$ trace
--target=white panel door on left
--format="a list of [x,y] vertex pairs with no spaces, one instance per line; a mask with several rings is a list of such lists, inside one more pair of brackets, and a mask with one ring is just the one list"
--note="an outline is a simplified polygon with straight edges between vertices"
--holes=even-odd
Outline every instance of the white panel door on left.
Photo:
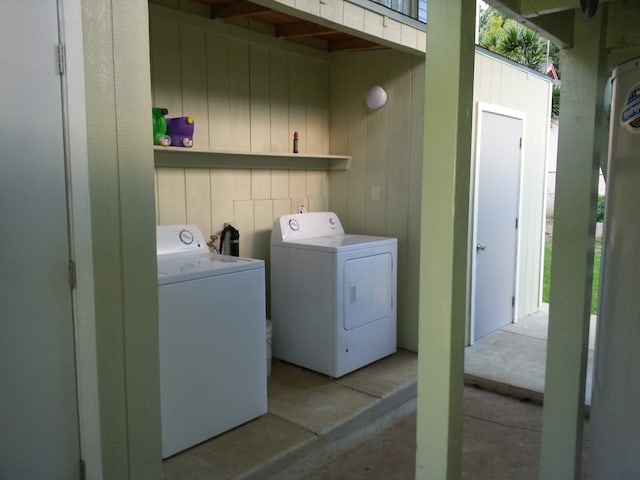
[[66,480],[79,478],[79,444],[72,303],[68,274],[69,248],[61,84],[57,61],[58,17],[56,2],[46,1],[28,2],[5,0],[0,8],[0,38],[4,46],[0,51],[2,70],[2,93],[0,97],[0,219],[2,238],[0,255],[0,479],[33,479]]

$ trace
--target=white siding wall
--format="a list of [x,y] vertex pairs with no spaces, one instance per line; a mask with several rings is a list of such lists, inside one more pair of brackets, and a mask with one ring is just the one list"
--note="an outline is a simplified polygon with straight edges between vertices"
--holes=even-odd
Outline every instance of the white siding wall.
[[[526,114],[524,157],[522,165],[521,216],[519,220],[520,235],[519,254],[519,263],[516,320],[538,310],[540,301],[541,267],[543,259],[544,211],[547,146],[549,133],[552,86],[550,82],[533,73],[521,69],[482,53],[476,53],[475,61],[474,102],[484,102],[517,110]],[[474,111],[474,137],[476,122],[476,111]]]

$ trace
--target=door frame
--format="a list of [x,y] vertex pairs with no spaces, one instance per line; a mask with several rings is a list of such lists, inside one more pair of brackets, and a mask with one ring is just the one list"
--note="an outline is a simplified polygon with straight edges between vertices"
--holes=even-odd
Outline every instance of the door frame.
[[482,113],[490,113],[508,117],[523,121],[521,134],[522,144],[520,151],[517,202],[518,227],[516,231],[516,238],[514,284],[514,291],[515,303],[512,310],[512,323],[516,322],[515,315],[518,305],[518,289],[519,285],[518,274],[520,267],[520,239],[522,211],[522,194],[524,153],[526,146],[526,113],[521,111],[485,102],[478,101],[476,109],[476,127],[475,146],[472,188],[472,212],[471,241],[469,246],[470,266],[470,292],[469,319],[467,331],[467,345],[474,345],[476,277],[476,253],[477,237],[479,182],[482,135]]
[[65,155],[68,169],[67,178],[70,254],[76,265],[76,287],[72,292],[72,302],[76,357],[76,374],[78,405],[78,418],[80,442],[80,457],[84,462],[87,478],[103,480],[98,379],[96,325],[95,316],[93,262],[90,201],[84,65],[81,0],[58,0],[58,22],[60,42],[65,45],[65,72],[61,79]]

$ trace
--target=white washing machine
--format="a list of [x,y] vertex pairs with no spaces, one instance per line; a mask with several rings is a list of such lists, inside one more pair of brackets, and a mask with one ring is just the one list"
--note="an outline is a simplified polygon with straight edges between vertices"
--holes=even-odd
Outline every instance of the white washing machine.
[[266,381],[265,273],[263,260],[234,257],[210,253],[200,229],[192,225],[157,226],[158,283],[159,287],[159,339],[162,445],[162,456],[165,458],[266,413],[267,409]]
[[395,352],[396,340],[397,239],[393,238],[346,234],[337,215],[331,212],[312,212],[282,216],[274,223],[271,241],[271,318],[273,322],[273,356],[289,362],[337,378]]

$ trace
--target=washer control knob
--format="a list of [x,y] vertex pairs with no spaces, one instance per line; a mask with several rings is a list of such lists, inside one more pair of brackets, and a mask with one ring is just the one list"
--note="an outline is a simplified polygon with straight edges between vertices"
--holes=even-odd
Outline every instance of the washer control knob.
[[296,219],[292,218],[293,219],[290,219],[288,223],[291,230],[294,231],[298,231],[300,227],[299,228],[299,224]]
[[192,232],[186,229],[184,229],[179,232],[179,238],[182,243],[186,245],[188,245],[192,244],[194,240],[194,236]]

